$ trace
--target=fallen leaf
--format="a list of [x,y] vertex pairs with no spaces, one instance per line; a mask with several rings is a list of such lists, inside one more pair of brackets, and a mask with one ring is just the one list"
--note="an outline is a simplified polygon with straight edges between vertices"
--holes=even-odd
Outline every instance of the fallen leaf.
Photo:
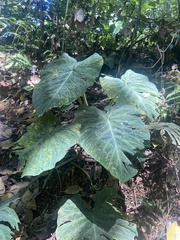
[[84,16],[85,18],[84,13],[84,12],[82,8],[80,8],[76,13],[74,19],[75,22],[77,20],[79,22],[83,22],[84,20]]
[[4,196],[4,199],[2,200],[7,199],[8,199],[16,195],[19,191],[27,186],[28,186],[29,182],[19,182],[15,184],[11,186],[11,187],[6,193]]
[[6,107],[4,103],[0,103],[0,111],[6,110],[5,109]]
[[1,142],[0,143],[0,148],[4,150],[11,148],[13,145],[14,147],[14,142],[13,142],[9,139]]
[[78,185],[73,185],[69,187],[65,190],[66,195],[67,194],[76,194],[82,191],[82,188]]
[[8,125],[4,124],[0,121],[0,141],[2,141],[8,139],[12,134],[12,130]]
[[5,188],[4,183],[1,177],[0,178],[0,197],[2,197],[3,196],[5,192]]
[[11,175],[15,173],[15,172],[12,171],[8,169],[4,169],[1,171],[0,169],[0,174],[3,175]]
[[167,229],[167,240],[180,240],[180,227],[177,222],[176,220],[175,222],[171,223]]
[[20,107],[22,108],[17,109],[16,113],[20,115],[21,114],[23,113],[25,109],[23,108],[25,107]]

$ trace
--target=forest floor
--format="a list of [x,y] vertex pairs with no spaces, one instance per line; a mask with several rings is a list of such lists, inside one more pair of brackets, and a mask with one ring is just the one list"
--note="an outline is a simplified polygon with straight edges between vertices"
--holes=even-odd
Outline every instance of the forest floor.
[[[124,199],[122,205],[128,220],[137,224],[139,236],[135,240],[162,240],[166,239],[166,230],[171,223],[179,220],[180,214],[180,185],[179,181],[180,157],[180,148],[173,146],[167,148],[165,147],[152,146],[147,152],[148,158],[146,162],[139,166],[139,172],[137,176],[131,179],[125,184],[118,185],[118,189]],[[2,202],[14,196],[30,183],[32,179],[27,177],[21,178],[21,174],[17,172],[18,166],[18,157],[12,151],[16,141],[26,132],[26,127],[32,123],[34,112],[32,101],[32,93],[31,89],[39,80],[38,75],[30,75],[32,74],[6,72],[6,75],[1,74],[0,79],[0,181],[0,197]],[[22,223],[21,230],[21,235],[18,231],[16,240],[22,240],[27,239],[32,240],[55,239],[54,233],[56,226],[56,220],[58,205],[61,195],[71,184],[73,180],[69,169],[67,165],[65,173],[57,173],[56,170],[49,171],[36,180],[33,186],[24,192],[21,200],[13,203],[12,205],[18,214]],[[101,169],[101,181],[106,179],[106,172],[104,173],[98,164],[85,153],[82,153],[82,161],[91,165],[91,169],[95,167],[96,178],[98,169]],[[88,90],[89,100],[96,98],[99,94],[97,86]],[[73,112],[61,113],[61,117],[62,121],[68,121],[73,117]],[[77,170],[76,177],[78,185],[84,186],[82,173]],[[111,181],[111,185],[115,183]]]

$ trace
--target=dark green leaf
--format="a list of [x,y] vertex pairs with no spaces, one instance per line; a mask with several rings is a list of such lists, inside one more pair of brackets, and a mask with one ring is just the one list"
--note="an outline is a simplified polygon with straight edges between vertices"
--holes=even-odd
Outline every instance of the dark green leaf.
[[120,218],[121,214],[118,209],[113,206],[113,198],[119,198],[114,189],[105,188],[96,194],[95,201],[95,208],[91,211],[87,210],[83,205],[82,200],[80,196],[74,196],[71,200],[67,200],[64,204],[59,210],[58,215],[56,235],[57,239],[58,240],[64,239],[69,240],[92,240],[108,240],[106,239],[115,240],[133,240],[137,233],[136,226],[132,223],[130,223]]

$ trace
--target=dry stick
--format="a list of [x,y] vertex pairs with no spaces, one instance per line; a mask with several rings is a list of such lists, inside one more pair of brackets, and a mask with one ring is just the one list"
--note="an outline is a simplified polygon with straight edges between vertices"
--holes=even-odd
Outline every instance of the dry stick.
[[[168,201],[168,211],[165,217],[166,223],[166,228],[167,226],[168,217],[172,208],[172,203],[169,203]],[[157,240],[160,240],[161,238],[162,232],[163,234],[164,229],[163,229],[160,235]],[[164,225],[164,218],[162,223],[161,221],[161,224],[164,228],[165,223]]]
[[137,207],[138,205],[137,201],[136,190],[137,190],[136,185],[133,187],[133,193],[134,197],[135,205],[136,206],[135,211],[137,211]]
[[173,42],[176,35],[180,30],[180,29],[176,31],[172,37],[171,42],[169,44],[164,50],[160,49],[159,45],[157,45],[157,48],[160,56],[156,63],[150,68],[153,68],[157,65],[159,61],[161,61],[161,65],[156,72],[159,72],[157,71],[161,70],[161,89],[164,89],[163,73],[164,57],[165,53],[169,48]]
[[89,106],[87,101],[86,94],[83,94],[83,96],[84,102],[86,106]]
[[[157,46],[158,50],[160,50],[160,52],[165,53],[171,45],[173,42],[176,35],[180,30],[180,29],[176,31],[173,36],[170,43],[169,44],[166,48],[165,50],[160,49],[158,45]],[[151,67],[149,68],[154,68],[161,59],[161,55],[160,53],[160,57],[155,64]],[[159,69],[158,68],[158,70],[159,70]]]
[[159,48],[159,45],[157,45],[158,50],[160,55],[161,62],[161,66],[160,67],[157,71],[158,72],[161,68],[161,89],[165,88],[164,87],[163,76],[163,72],[164,58],[164,54],[165,52]]

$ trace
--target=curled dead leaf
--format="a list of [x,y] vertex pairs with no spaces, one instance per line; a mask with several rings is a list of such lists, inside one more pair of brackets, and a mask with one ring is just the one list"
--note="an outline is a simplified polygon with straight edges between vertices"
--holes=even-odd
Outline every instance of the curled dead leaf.
[[0,197],[2,197],[3,196],[5,192],[5,188],[4,183],[1,177],[0,178]]

